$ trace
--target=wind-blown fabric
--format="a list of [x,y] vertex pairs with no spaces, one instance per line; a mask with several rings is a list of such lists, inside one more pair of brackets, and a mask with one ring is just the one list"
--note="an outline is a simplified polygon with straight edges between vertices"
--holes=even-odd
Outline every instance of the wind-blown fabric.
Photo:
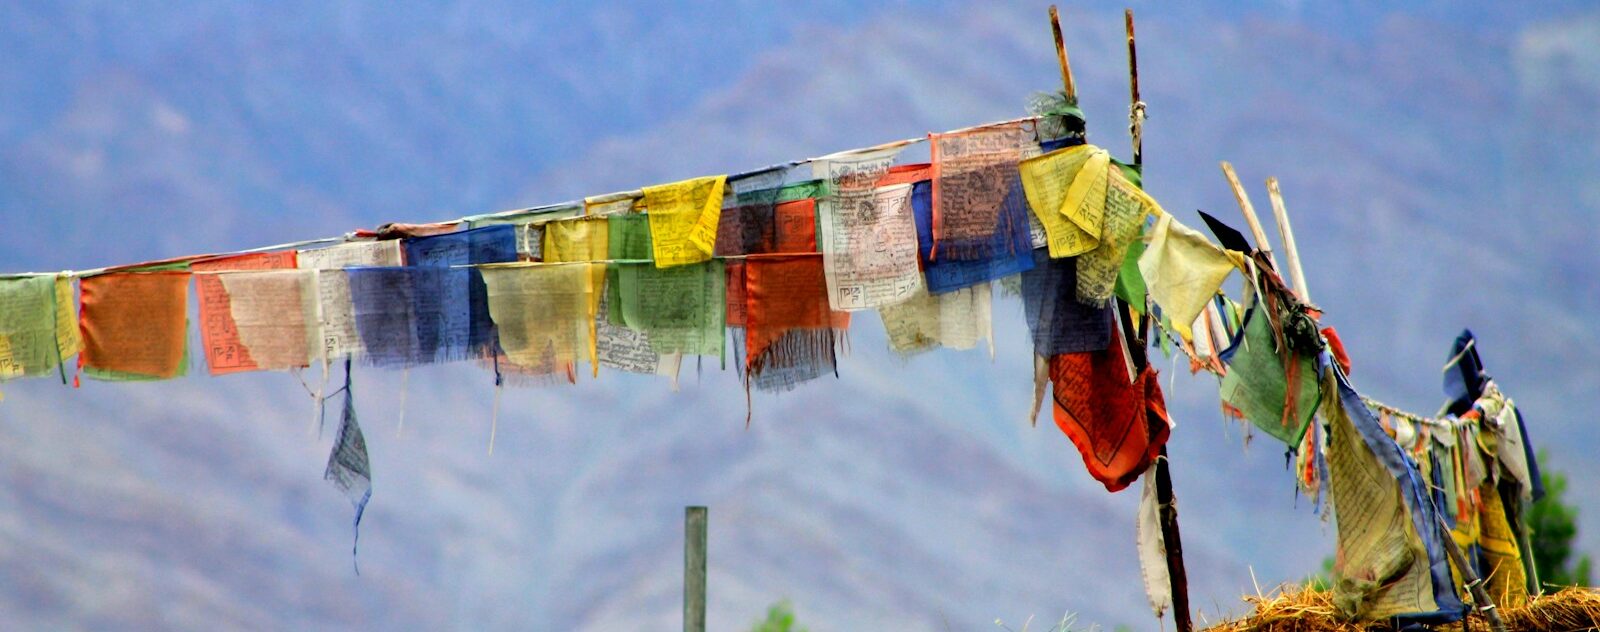
[[993,352],[992,301],[992,284],[986,283],[935,296],[928,293],[920,287],[910,300],[894,305],[886,306],[879,309],[891,350],[902,355],[911,355],[941,347],[961,350],[974,348],[980,341],[987,341]]
[[1090,474],[1112,493],[1125,488],[1153,463],[1170,432],[1165,405],[1155,370],[1147,366],[1130,382],[1129,361],[1120,346],[1115,344],[1108,350],[1054,355],[1049,360],[1049,376],[1053,386],[1054,421],[1078,449]]
[[786,390],[801,382],[818,377],[835,366],[835,346],[838,334],[849,327],[849,313],[832,311],[829,306],[821,257],[816,255],[754,257],[744,261],[746,374],[757,388]]
[[[1034,259],[1026,220],[1011,222],[993,234],[995,241],[988,250],[994,254],[986,258],[959,259],[953,256],[934,256],[932,181],[924,180],[913,184],[912,199],[913,217],[917,225],[919,248],[918,257],[923,269],[925,285],[929,293],[937,295],[1018,274],[1033,267]],[[1019,185],[1006,197],[1001,217],[1012,218],[1026,212],[1022,210],[1022,192]]]
[[721,356],[725,338],[726,274],[721,261],[712,260],[705,263],[657,269],[649,264],[621,264],[616,267],[621,321],[628,327],[645,333],[651,349],[660,355],[673,353]]
[[[20,377],[40,376],[58,370],[65,358],[78,351],[76,313],[73,308],[70,281],[51,275],[34,275],[0,280],[0,381]],[[69,325],[73,330],[64,334],[62,328]]]
[[653,240],[654,258],[658,267],[670,267],[708,261],[714,252],[727,177],[722,175],[687,180],[669,184],[643,187],[644,203],[647,209]]
[[[365,350],[364,361],[375,366],[411,366],[489,357],[493,350],[494,333],[491,320],[474,315],[488,313],[486,304],[471,302],[472,294],[464,290],[482,282],[479,270],[471,268],[408,267],[397,268],[354,268],[346,270],[357,328]],[[449,300],[453,295],[460,300]]]
[[1036,215],[1045,226],[1053,257],[1079,256],[1078,300],[1094,305],[1104,305],[1110,301],[1129,245],[1136,237],[1147,216],[1164,214],[1158,204],[1129,179],[1104,150],[1085,145],[1065,148],[1024,161],[1020,167],[1025,190]]
[[[519,259],[517,228],[511,225],[494,225],[457,232],[406,240],[404,246],[407,266],[448,268],[459,266],[515,262]],[[486,288],[480,274],[458,274],[443,277],[440,299],[443,303],[443,312],[451,318],[461,318],[460,306],[465,305],[466,328],[468,335],[464,348],[443,348],[436,354],[444,359],[484,357],[495,343],[493,324],[488,313]],[[458,339],[446,336],[441,344],[454,345]],[[460,323],[446,322],[443,326],[447,328],[460,328]]]
[[1022,187],[1017,167],[1032,136],[1020,121],[944,134],[929,134],[929,141],[932,170],[932,257],[968,261],[993,259],[1031,251],[1026,210],[1012,193]]
[[1368,620],[1393,616],[1426,623],[1445,623],[1461,619],[1464,607],[1455,592],[1431,498],[1417,466],[1389,436],[1342,373],[1325,360],[1322,364],[1327,390],[1337,393],[1324,412],[1330,428],[1328,455],[1330,490],[1340,537],[1335,569],[1335,603],[1346,615]]
[[359,540],[359,525],[371,495],[371,468],[363,432],[358,423],[354,406],[351,373],[352,367],[350,358],[345,359],[345,383],[342,389],[344,396],[338,435],[325,469],[324,478],[336,487],[354,506],[352,558],[356,557]]
[[157,272],[119,272],[86,277],[80,280],[81,329],[84,348],[78,359],[83,372],[93,378],[113,381],[168,379],[183,375],[187,368],[187,298],[190,273],[186,271],[161,271]]
[[593,297],[599,290],[594,269],[604,270],[603,264],[546,265],[535,266],[489,267],[481,270],[487,286],[489,309],[498,330],[501,350],[512,364],[538,374],[569,370],[581,358],[588,358],[591,347],[590,337],[595,320]]
[[1151,235],[1151,240],[1137,261],[1138,272],[1149,295],[1186,340],[1194,337],[1189,327],[1217,292],[1229,273],[1242,262],[1242,255],[1237,261],[1211,243],[1201,234],[1179,223],[1169,215],[1163,214],[1157,221]]
[[[201,340],[210,374],[219,375],[263,369],[240,338],[239,326],[233,312],[232,295],[217,272],[232,271],[293,269],[297,267],[297,257],[294,251],[246,254],[199,261],[190,265],[191,270],[199,273],[194,280],[198,297]],[[311,278],[309,274],[305,276],[309,284]]]
[[1228,368],[1219,388],[1224,410],[1229,416],[1242,417],[1264,432],[1292,447],[1298,446],[1322,398],[1315,360],[1292,352],[1274,337],[1264,303],[1259,302],[1246,313],[1243,331],[1220,356]]
[[1075,299],[1074,292],[1077,285],[1076,258],[1051,259],[1043,248],[1033,252],[1034,266],[1021,274],[1022,300],[1036,355],[1047,357],[1063,354],[1106,350],[1111,343],[1114,313],[1111,307],[1096,307],[1083,304]]

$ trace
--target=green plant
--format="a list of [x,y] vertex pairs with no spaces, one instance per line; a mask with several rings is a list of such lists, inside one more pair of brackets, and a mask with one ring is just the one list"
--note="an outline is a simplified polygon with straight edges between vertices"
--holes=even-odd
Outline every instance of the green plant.
[[795,617],[792,606],[787,600],[771,605],[767,611],[765,619],[756,623],[750,632],[807,632],[807,628],[796,626]]
[[[1591,557],[1585,554],[1574,558],[1573,542],[1577,533],[1578,509],[1563,499],[1568,486],[1567,477],[1562,473],[1545,468],[1543,477],[1546,495],[1532,506],[1528,512],[1527,525],[1530,530],[1534,560],[1541,581],[1548,585],[1565,586],[1590,586]],[[1548,456],[1542,449],[1538,457],[1540,462],[1548,464]]]

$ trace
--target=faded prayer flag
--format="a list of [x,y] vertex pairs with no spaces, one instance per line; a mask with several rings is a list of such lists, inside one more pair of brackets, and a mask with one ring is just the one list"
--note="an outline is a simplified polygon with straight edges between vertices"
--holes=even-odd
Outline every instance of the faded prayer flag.
[[1024,313],[1032,338],[1035,354],[1043,357],[1104,350],[1111,344],[1115,311],[1110,307],[1093,307],[1077,301],[1074,294],[1077,283],[1077,258],[1051,258],[1044,248],[1033,251],[1034,266],[1021,274],[1021,288]]
[[356,325],[365,350],[365,361],[376,366],[408,366],[488,357],[492,353],[493,329],[489,318],[474,318],[475,313],[487,314],[487,304],[475,305],[468,300],[448,301],[451,292],[482,282],[480,272],[473,268],[402,267],[398,268],[353,268],[345,271],[348,278]]
[[1236,261],[1198,232],[1183,225],[1167,214],[1162,214],[1155,224],[1150,241],[1138,261],[1138,270],[1150,297],[1179,330],[1186,340],[1194,337],[1189,327],[1217,292],[1227,276],[1243,259]]
[[[960,259],[950,256],[935,257],[933,251],[932,182],[925,180],[914,183],[912,198],[913,211],[918,233],[919,251],[918,257],[924,272],[926,286],[929,293],[937,295],[1018,274],[1035,266],[1026,220],[1012,223],[1006,232],[996,232],[996,240],[1022,246],[1014,250],[996,243],[993,249],[997,254],[988,258]],[[1021,209],[1022,192],[1018,186],[1008,198],[1007,204],[1017,203],[1016,209]]]
[[74,328],[69,340],[63,340],[59,328],[67,324],[62,312],[73,313],[70,282],[65,283],[66,293],[62,295],[63,280],[53,275],[35,275],[0,279],[0,380],[29,376],[41,376],[56,370],[74,349],[70,346],[76,338],[76,321],[71,322]]
[[1220,356],[1229,369],[1221,381],[1220,394],[1226,412],[1232,417],[1242,417],[1264,432],[1292,447],[1298,446],[1321,400],[1322,395],[1314,359],[1295,354],[1276,338],[1263,305],[1259,302],[1246,314],[1243,332]]
[[[229,271],[287,269],[297,268],[297,260],[295,251],[283,251],[237,255],[199,261],[191,264],[191,270],[197,273],[195,283],[198,297],[201,340],[209,372],[213,375],[218,375],[269,368],[259,365],[252,356],[248,347],[241,342],[239,328],[233,312],[231,295],[216,272]],[[252,315],[271,316],[248,308],[261,306],[253,304],[246,308]]]
[[346,379],[342,390],[344,395],[339,431],[325,469],[324,478],[335,486],[352,504],[354,508],[352,557],[356,557],[359,540],[359,525],[372,492],[370,462],[363,432],[358,423],[354,406],[351,376],[352,367],[350,359],[346,358]]
[[1018,166],[1032,137],[1021,121],[929,136],[932,170],[932,259],[985,260],[1025,253],[1031,249],[1026,210],[1019,199],[1013,199],[1013,190],[1021,188]]
[[[604,264],[572,264],[517,267],[489,267],[482,270],[488,290],[489,308],[499,333],[501,350],[510,362],[536,374],[569,371],[579,358],[589,357],[590,337],[596,316],[591,297],[600,290],[591,268],[604,270]],[[597,282],[604,283],[603,273]]]

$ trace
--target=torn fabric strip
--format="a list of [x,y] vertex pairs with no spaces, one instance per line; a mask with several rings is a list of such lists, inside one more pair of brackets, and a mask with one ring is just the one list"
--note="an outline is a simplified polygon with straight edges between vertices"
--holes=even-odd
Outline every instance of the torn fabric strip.
[[1172,592],[1170,576],[1167,564],[1167,552],[1159,517],[1160,505],[1158,500],[1155,471],[1158,466],[1153,462],[1144,475],[1143,484],[1136,525],[1136,539],[1141,576],[1149,603],[1155,616],[1159,619],[1172,604]]
[[351,362],[348,357],[345,364],[346,378],[342,389],[344,394],[339,431],[325,469],[324,478],[336,487],[354,505],[353,534],[352,557],[356,557],[359,540],[359,526],[366,506],[371,496],[371,468],[363,432],[358,423],[354,406],[351,376]]
[[185,374],[187,366],[187,299],[190,274],[184,271],[110,273],[80,279],[81,327],[84,348],[79,357],[81,366],[90,377],[109,380],[141,380],[173,378]]

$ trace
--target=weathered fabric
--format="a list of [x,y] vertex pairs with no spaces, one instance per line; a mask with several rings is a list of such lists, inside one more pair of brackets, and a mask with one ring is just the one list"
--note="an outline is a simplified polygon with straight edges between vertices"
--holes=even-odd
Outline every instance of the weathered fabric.
[[1111,299],[1129,244],[1136,238],[1146,216],[1163,214],[1158,205],[1119,169],[1104,150],[1085,145],[1065,148],[1029,160],[1021,166],[1022,179],[1031,206],[1048,233],[1052,257],[1076,256],[1080,258],[1077,296],[1080,301],[1102,306]]
[[714,261],[663,269],[647,264],[622,264],[616,265],[621,322],[629,328],[646,333],[652,351],[663,354],[675,353],[720,356],[723,352],[726,300],[725,292],[726,274],[721,261]]
[[882,307],[879,311],[888,337],[890,350],[902,355],[911,355],[938,348],[971,349],[981,341],[987,342],[993,352],[992,299],[991,285],[987,283],[938,295],[931,295],[919,287],[910,300],[894,305]]
[[835,346],[839,336],[849,325],[849,312],[834,312],[829,307],[821,257],[816,255],[757,257],[746,260],[743,266],[745,281],[745,372],[753,385],[768,389],[789,389],[800,382],[818,377],[835,365]]
[[287,269],[281,270],[231,272],[209,275],[220,282],[227,305],[227,318],[202,319],[202,338],[213,341],[225,338],[208,330],[210,326],[226,322],[230,347],[207,347],[208,364],[214,356],[221,365],[211,365],[213,374],[250,370],[282,370],[306,367],[319,348],[315,323],[316,297],[313,279],[316,271]]
[[1136,524],[1136,539],[1141,576],[1149,603],[1155,616],[1159,619],[1172,604],[1172,590],[1169,570],[1167,564],[1167,550],[1160,524],[1160,508],[1155,480],[1157,464],[1152,463],[1145,473]]
[[[519,258],[517,228],[511,225],[493,225],[464,231],[406,240],[404,244],[406,261],[409,266],[446,268],[471,265],[516,262]],[[466,317],[468,337],[462,349],[442,349],[437,353],[440,358],[486,357],[496,342],[492,321],[488,313],[486,288],[479,273],[445,275],[441,280],[443,284],[439,298],[442,302],[442,311],[451,318]],[[456,339],[446,336],[442,345],[456,344]],[[461,327],[460,323],[446,322],[445,328]]]
[[508,360],[518,366],[549,370],[569,369],[580,358],[589,358],[590,338],[596,314],[592,309],[592,298],[599,290],[598,282],[603,282],[603,275],[597,280],[591,269],[604,269],[602,264],[570,264],[520,267],[491,267],[481,270],[488,288],[489,308],[500,336],[500,347]]
[[609,220],[605,217],[584,217],[575,219],[552,222],[545,225],[544,242],[542,249],[543,262],[580,262],[605,260],[608,256],[609,240]]
[[1017,167],[1032,136],[1020,121],[944,134],[929,134],[929,142],[933,176],[932,199],[933,212],[932,259],[987,260],[1031,250],[1031,241],[1028,237],[1026,209],[1012,197],[1013,190],[1022,187]]
[[471,268],[410,267],[396,268],[355,268],[344,271],[348,278],[355,323],[365,349],[364,361],[377,366],[407,366],[492,357],[494,332],[485,302],[473,303],[474,293],[464,290],[482,282],[479,270]]
[[[987,258],[959,259],[952,256],[934,257],[932,205],[932,182],[925,180],[913,184],[912,206],[918,232],[919,261],[923,269],[925,285],[929,292],[936,295],[1015,275],[1032,268],[1034,264],[1027,224],[1023,221],[1013,222],[1007,226],[1008,231],[994,232],[996,242],[988,249],[996,254]],[[1021,208],[1022,193],[1019,184],[1006,199],[1007,210],[1002,213],[1003,218],[1018,215]],[[1022,248],[1011,248],[1017,244],[1023,244]]]
[[1090,306],[1077,301],[1074,293],[1077,285],[1076,258],[1050,258],[1044,249],[1033,251],[1034,267],[1022,273],[1021,283],[1024,312],[1033,342],[1035,354],[1047,357],[1063,354],[1106,350],[1111,343],[1114,314],[1112,308]]
[[356,558],[359,541],[359,525],[366,506],[371,496],[371,468],[363,432],[358,423],[354,406],[351,374],[352,368],[350,358],[345,359],[345,383],[342,389],[344,395],[339,431],[325,469],[324,478],[332,484],[354,505],[352,557]]
[[1247,420],[1262,431],[1292,447],[1298,446],[1322,398],[1314,359],[1294,353],[1274,337],[1264,305],[1259,302],[1246,313],[1244,330],[1220,356],[1229,369],[1221,381],[1220,392],[1226,415]]
[[823,200],[818,209],[819,228],[818,241],[821,246],[830,302],[835,310],[852,311],[894,305],[910,299],[914,292],[922,288],[922,276],[917,260],[918,242],[910,201],[912,185],[899,184],[852,195],[835,195]]
[[[232,295],[224,285],[220,275],[211,273],[226,271],[292,269],[298,267],[295,251],[246,254],[199,261],[191,264],[191,271],[203,273],[195,276],[195,284],[198,297],[201,338],[209,373],[217,375],[264,369],[250,353],[250,348],[241,341],[239,328],[232,310]],[[268,306],[258,303],[246,307],[252,316],[261,315],[260,310],[251,308]],[[313,281],[308,273],[305,278],[308,285]],[[313,318],[316,306],[312,304]]]
[[655,259],[657,267],[670,267],[707,261],[713,255],[726,183],[726,175],[691,179],[670,184],[643,187],[643,196],[651,227]]
[[[63,311],[74,315],[70,283],[50,274],[0,279],[0,380],[45,375],[57,370],[66,357],[75,352],[73,340],[77,339],[75,316],[63,316]],[[74,330],[64,338],[59,328],[71,324]]]
[[1216,294],[1228,274],[1242,263],[1242,256],[1236,261],[1198,232],[1179,223],[1169,215],[1164,214],[1159,217],[1151,234],[1151,240],[1136,265],[1150,296],[1186,339],[1194,337],[1188,327]]
[[[1327,450],[1329,488],[1339,531],[1339,554],[1336,558],[1335,603],[1348,614],[1366,619],[1394,616],[1421,623],[1435,624],[1459,620],[1465,611],[1453,584],[1434,505],[1418,465],[1392,440],[1344,375],[1327,362],[1322,363],[1324,388],[1330,395],[1324,416],[1330,429]],[[1399,511],[1399,517],[1389,518],[1392,507]]]
[[1077,447],[1090,474],[1111,492],[1122,490],[1151,465],[1170,433],[1166,409],[1155,370],[1148,366],[1130,383],[1128,359],[1118,344],[1112,344],[1112,348],[1100,351],[1054,355],[1050,359],[1050,378],[1053,385],[1054,418],[1057,425]]
[[79,357],[80,368],[92,378],[108,380],[134,380],[167,379],[183,375],[187,368],[187,299],[190,274],[186,271],[109,273],[80,279],[81,327],[84,348]]

